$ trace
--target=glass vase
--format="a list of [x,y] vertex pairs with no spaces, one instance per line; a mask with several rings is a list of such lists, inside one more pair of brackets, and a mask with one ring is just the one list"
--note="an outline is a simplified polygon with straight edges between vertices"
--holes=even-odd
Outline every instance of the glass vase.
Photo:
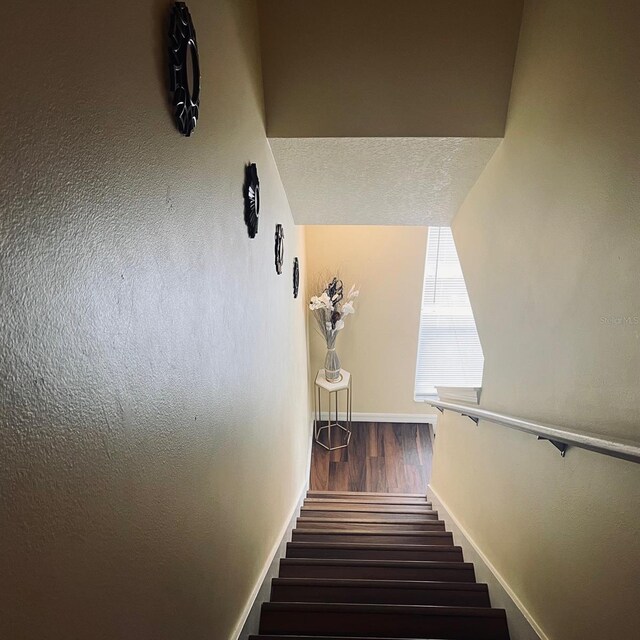
[[329,382],[335,383],[340,381],[341,377],[341,372],[340,374],[341,366],[340,361],[336,351],[335,347],[327,349],[324,366],[325,379]]

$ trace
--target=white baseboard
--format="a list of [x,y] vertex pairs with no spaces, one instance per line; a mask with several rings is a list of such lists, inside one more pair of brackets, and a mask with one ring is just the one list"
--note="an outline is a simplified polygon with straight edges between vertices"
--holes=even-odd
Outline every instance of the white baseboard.
[[[352,422],[412,423],[417,423],[436,424],[438,418],[437,414],[430,414],[418,413],[414,414],[386,413],[360,413],[352,412]],[[346,420],[346,413],[340,412],[338,414],[339,420]],[[328,412],[324,412],[320,415],[322,420],[328,420]]]
[[[286,544],[291,538],[291,533],[293,529],[301,507],[309,487],[311,458],[311,449],[309,449],[305,474],[305,479],[301,490],[282,528],[278,537],[266,559],[261,572],[247,601],[245,607],[231,636],[232,640],[246,640],[249,636],[258,634],[259,617],[262,603],[269,600],[271,583],[271,579],[277,576],[280,559],[286,555]],[[309,427],[309,433],[313,433],[313,420]]]
[[429,483],[427,494],[435,510],[439,511],[439,518],[445,521],[448,530],[452,531],[456,543],[462,547],[466,562],[473,562],[478,581],[487,583],[493,607],[505,609],[511,638],[513,640],[549,640],[549,638],[523,604],[516,594],[475,542],[469,533],[460,523],[433,487]]

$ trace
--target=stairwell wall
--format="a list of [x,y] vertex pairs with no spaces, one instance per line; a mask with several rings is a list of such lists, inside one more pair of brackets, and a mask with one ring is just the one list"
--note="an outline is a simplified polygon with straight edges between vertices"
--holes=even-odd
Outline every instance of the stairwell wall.
[[[17,639],[115,638],[217,640],[230,639],[307,478],[310,442],[305,295],[292,299],[292,257],[300,255],[303,275],[306,267],[302,231],[295,226],[265,134],[256,8],[252,0],[192,0],[188,2],[198,36],[202,82],[201,118],[191,138],[182,138],[171,121],[166,58],[169,1],[161,0],[83,2],[33,0],[12,5],[2,34],[10,75],[0,107],[0,306],[3,322],[0,343],[0,637]],[[246,161],[257,162],[263,192],[258,237],[249,241],[243,218],[242,184]],[[285,268],[279,277],[274,268],[274,224],[285,225]]]
[[[335,274],[342,278],[347,291],[354,283],[362,292],[356,303],[356,313],[348,318],[336,344],[342,366],[353,374],[353,412],[361,414],[406,416],[408,422],[436,413],[430,406],[414,401],[414,386],[427,234],[427,227],[346,225],[307,225],[305,229],[308,268],[307,287],[311,295],[318,293],[320,283]],[[314,373],[324,366],[327,345],[315,329],[315,322],[309,313],[310,370]]]
[[[540,0],[526,1],[505,138],[453,221],[453,229],[485,356],[482,406],[499,412],[638,441],[640,358],[640,235],[639,208],[640,91],[637,43],[640,38],[640,5],[629,1]],[[563,460],[552,446],[521,433],[482,421],[478,428],[469,420],[445,411],[436,440],[432,485],[518,598],[545,637],[561,640],[635,637],[640,626],[638,571],[640,567],[640,539],[637,535],[640,509],[640,465],[572,448]]]

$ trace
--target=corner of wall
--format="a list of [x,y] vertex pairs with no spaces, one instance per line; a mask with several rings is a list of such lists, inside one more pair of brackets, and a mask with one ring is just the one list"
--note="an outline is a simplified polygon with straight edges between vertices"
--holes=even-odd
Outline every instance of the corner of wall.
[[428,497],[439,514],[439,518],[445,521],[447,527],[453,534],[454,540],[463,550],[465,561],[473,563],[477,580],[488,585],[492,606],[506,611],[511,640],[550,640],[507,582],[477,544],[470,534],[463,526],[440,496],[431,483],[428,486]]
[[[239,617],[237,625],[231,635],[231,640],[247,640],[252,635],[258,634],[262,604],[270,600],[271,580],[278,576],[280,560],[285,557],[287,544],[292,538],[292,533],[304,499],[309,488],[311,457],[309,450],[304,483],[290,514],[270,552],[257,579],[253,589]],[[312,423],[308,431],[312,432]]]

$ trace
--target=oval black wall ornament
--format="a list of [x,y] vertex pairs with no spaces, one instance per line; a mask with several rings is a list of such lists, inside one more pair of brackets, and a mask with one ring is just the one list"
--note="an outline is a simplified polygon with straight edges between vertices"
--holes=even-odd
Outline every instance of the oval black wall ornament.
[[299,261],[298,257],[295,257],[293,263],[293,293],[294,299],[298,297],[299,289]]
[[284,257],[284,233],[283,228],[281,224],[277,224],[275,232],[275,263],[276,271],[278,275],[282,274],[282,269]]
[[245,166],[245,179],[243,187],[244,205],[244,215],[249,237],[254,238],[258,231],[259,214],[260,204],[260,189],[257,168],[253,162]]
[[[200,74],[196,35],[188,8],[184,2],[176,2],[172,9],[169,33],[169,57],[170,89],[173,94],[174,118],[178,129],[184,136],[190,136],[196,125],[199,113],[200,89]],[[189,60],[191,64],[191,75],[189,71]]]

